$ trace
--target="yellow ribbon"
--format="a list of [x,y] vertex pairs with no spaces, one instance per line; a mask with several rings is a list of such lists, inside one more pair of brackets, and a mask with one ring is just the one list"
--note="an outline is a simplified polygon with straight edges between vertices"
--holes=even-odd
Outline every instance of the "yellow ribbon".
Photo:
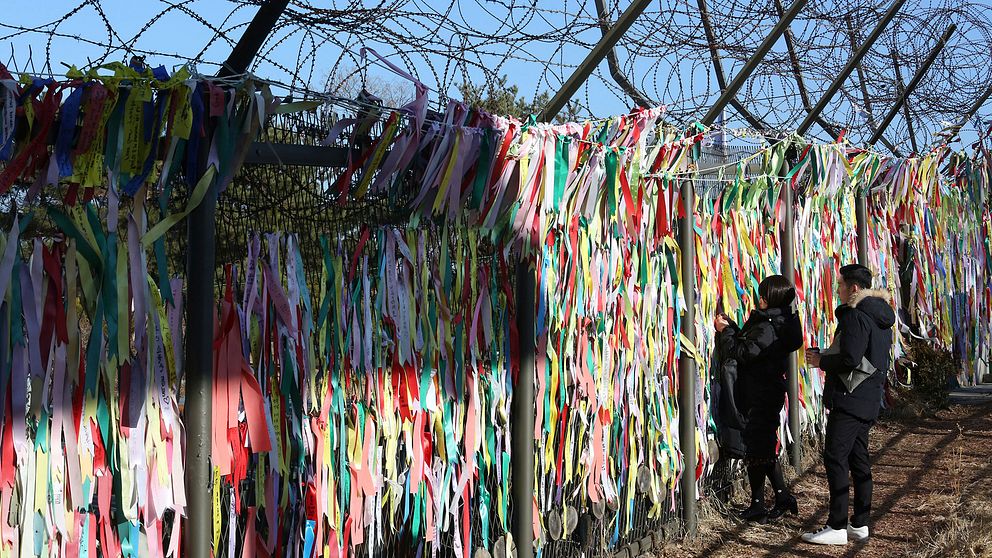
[[202,201],[211,182],[214,178],[217,170],[215,166],[211,165],[206,171],[196,185],[184,210],[167,216],[144,235],[141,240],[143,247],[147,249],[170,229],[188,216]]

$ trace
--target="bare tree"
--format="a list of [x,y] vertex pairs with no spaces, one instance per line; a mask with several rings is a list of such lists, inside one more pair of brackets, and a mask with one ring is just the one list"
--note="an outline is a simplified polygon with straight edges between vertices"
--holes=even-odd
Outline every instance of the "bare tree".
[[394,79],[371,74],[362,71],[354,67],[339,67],[325,79],[325,93],[351,99],[359,98],[363,90],[367,93],[364,97],[370,96],[380,99],[384,107],[401,107],[413,100],[415,93],[413,84],[408,81],[398,77]]

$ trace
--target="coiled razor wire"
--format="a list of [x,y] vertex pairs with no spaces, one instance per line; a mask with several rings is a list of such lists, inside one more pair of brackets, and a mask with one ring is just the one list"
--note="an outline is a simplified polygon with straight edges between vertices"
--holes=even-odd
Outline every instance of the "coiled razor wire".
[[[295,88],[323,91],[338,87],[343,80],[366,78],[367,63],[358,55],[363,47],[372,47],[435,89],[442,104],[447,95],[458,99],[460,86],[467,83],[492,89],[526,74],[534,90],[521,92],[526,97],[556,91],[603,32],[594,0],[547,2],[512,0],[383,0],[372,5],[356,0],[293,0],[260,51],[254,72]],[[892,54],[899,61],[905,81],[920,66],[946,26],[954,22],[959,28],[909,100],[910,114],[922,146],[949,124],[957,124],[992,80],[992,7],[979,0],[909,0],[822,116],[857,143],[864,142],[898,96]],[[143,56],[152,64],[193,63],[207,71],[220,65],[260,5],[260,0],[227,0],[221,16],[209,20],[200,14],[207,0],[161,0],[161,9],[132,34],[120,32],[128,14],[104,8],[104,0],[87,0],[66,6],[61,17],[38,25],[26,11],[8,14],[0,24],[0,40],[17,45],[43,44],[45,52],[29,65],[42,73],[60,67],[61,60],[52,59],[53,45],[71,47],[79,41],[103,51],[91,65]],[[719,94],[696,0],[654,1],[623,36],[615,49],[619,70],[645,99],[668,106],[670,119],[689,123],[711,105]],[[792,25],[800,76],[814,104],[891,4],[888,0],[833,0],[809,3]],[[789,54],[781,40],[739,92],[738,99],[771,129],[792,129],[808,114]],[[727,80],[734,76],[779,18],[779,0],[707,0],[707,8]],[[619,112],[616,106],[632,106],[631,97],[601,64],[575,97],[579,116],[600,117]],[[206,38],[201,44],[178,40],[173,50],[165,51],[153,39],[175,34],[177,20],[188,23],[184,33],[199,29]],[[901,114],[885,134],[898,147],[909,152],[909,127]],[[606,0],[604,19],[614,22],[630,2]],[[15,50],[8,65],[27,72],[26,55]],[[92,29],[92,34],[80,38],[73,29]],[[743,120],[728,110],[728,117],[739,124]]]

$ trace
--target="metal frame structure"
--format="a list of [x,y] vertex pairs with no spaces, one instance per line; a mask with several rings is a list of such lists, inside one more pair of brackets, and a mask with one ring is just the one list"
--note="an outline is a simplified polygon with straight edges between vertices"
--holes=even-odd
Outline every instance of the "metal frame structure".
[[[697,0],[697,4],[700,11],[700,18],[702,22],[710,51],[716,79],[721,91],[727,90],[727,84],[720,57],[719,49],[716,45],[716,38],[711,24],[707,7],[706,0]],[[766,130],[768,126],[748,110],[740,101],[733,97],[730,101],[730,105],[753,127],[758,130]],[[784,13],[780,13],[780,18],[784,18]]]
[[[787,385],[788,409],[787,414],[789,431],[793,442],[788,447],[790,463],[800,473],[802,452],[799,410],[799,376],[797,355],[793,353],[788,358]],[[783,222],[779,231],[779,237],[782,255],[781,260],[781,274],[794,284],[796,283],[795,251],[794,243],[795,237],[795,218],[794,193],[789,183],[782,185],[782,201],[784,208]],[[782,175],[787,172],[783,168]]]
[[519,381],[515,384],[511,404],[511,493],[513,518],[511,532],[517,551],[517,558],[533,558],[533,529],[534,469],[535,452],[534,446],[535,402],[534,380],[536,372],[535,321],[536,274],[523,262],[517,265],[516,309],[520,351],[519,372]]
[[[909,137],[911,143],[912,151],[915,155],[919,151],[910,109],[908,102],[903,103],[904,115],[907,125]],[[901,66],[899,62],[897,52],[893,49],[890,53],[895,74],[895,82],[898,94],[902,96],[905,90],[905,83],[902,76],[901,70]]]
[[556,116],[598,65],[609,53],[634,22],[650,4],[652,0],[634,0],[622,14],[615,24],[611,26],[601,39],[591,50],[537,118],[540,122],[548,122]]
[[807,116],[797,128],[797,133],[802,136],[810,129],[812,125],[821,114],[836,93],[867,54],[885,29],[905,3],[907,0],[894,0],[890,7],[862,45],[854,54],[842,71],[834,80],[816,105],[809,111]]
[[[863,65],[859,62],[856,66],[856,70],[865,110],[867,117],[867,127],[874,133],[878,129],[874,119],[874,114],[867,85],[867,79],[865,74]],[[857,51],[856,32],[851,18],[849,15],[845,20],[852,51]],[[899,150],[883,136],[879,138],[885,146],[897,156],[901,156]],[[838,137],[834,136],[835,140]]]
[[881,122],[878,127],[869,140],[868,145],[872,146],[877,142],[896,116],[908,97],[912,93],[922,80],[926,73],[934,63],[937,57],[946,45],[955,31],[957,26],[953,23],[945,29],[943,34],[922,65],[918,68],[900,96]]
[[972,105],[966,112],[964,117],[959,122],[948,129],[950,133],[946,140],[948,143],[954,140],[960,130],[970,119],[974,117],[981,108],[992,96],[992,83],[990,83],[985,91]]
[[722,111],[736,96],[747,80],[779,39],[789,27],[791,23],[806,5],[809,0],[795,0],[788,10],[762,42],[741,70],[727,86],[714,104],[701,119],[701,123],[710,127],[717,119]]
[[[650,99],[629,80],[620,67],[614,48],[611,47],[607,52],[606,56],[611,77],[612,77],[626,94],[639,106],[644,108],[648,108],[656,104]],[[606,10],[605,0],[595,0],[595,4],[600,25],[604,37],[608,34],[612,24],[609,20]]]
[[[907,98],[919,84],[955,31],[957,25],[951,24],[947,28],[924,62],[917,70],[909,83],[905,88],[896,102],[890,109],[882,121],[875,130],[869,140],[868,145],[873,146],[881,139],[882,135],[894,119],[905,102]],[[856,197],[857,247],[859,264],[868,266],[867,192],[858,192]]]

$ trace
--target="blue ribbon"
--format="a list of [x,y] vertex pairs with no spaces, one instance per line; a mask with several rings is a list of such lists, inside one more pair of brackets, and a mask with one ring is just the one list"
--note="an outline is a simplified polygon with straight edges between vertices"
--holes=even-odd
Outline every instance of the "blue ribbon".
[[71,176],[73,172],[73,168],[71,156],[72,144],[74,137],[83,94],[86,86],[75,88],[64,103],[61,110],[62,114],[55,146],[55,155],[59,170],[60,178]]
[[[1,138],[3,143],[0,143],[0,160],[7,161],[11,160],[13,155],[14,139],[16,137],[17,121],[15,117],[14,122],[14,126],[11,128],[9,136]],[[16,96],[14,98],[13,96],[15,108],[20,105]]]
[[18,106],[22,105],[41,91],[45,87],[55,82],[50,78],[43,79],[39,78],[33,78],[31,85],[23,90],[17,101]]
[[314,546],[315,530],[315,520],[307,520],[306,523],[303,557],[308,558],[310,557]]
[[152,73],[156,80],[163,82],[168,80],[170,76],[167,70],[164,66],[160,65],[152,70]]

